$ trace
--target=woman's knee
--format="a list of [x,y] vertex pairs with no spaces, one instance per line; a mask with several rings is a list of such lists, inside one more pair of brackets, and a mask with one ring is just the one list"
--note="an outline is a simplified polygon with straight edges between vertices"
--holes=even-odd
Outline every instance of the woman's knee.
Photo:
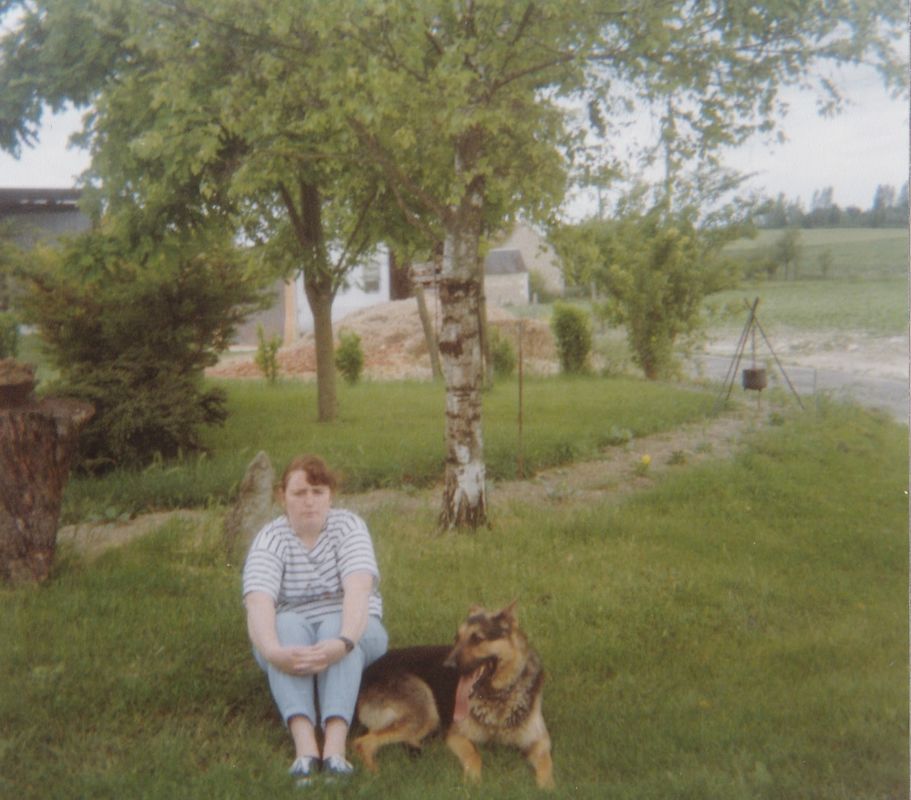
[[303,616],[292,612],[283,612],[276,615],[276,631],[280,643],[285,646],[291,646],[295,645],[304,646],[315,644],[316,638],[312,627]]
[[364,655],[365,667],[385,654],[388,649],[389,636],[387,632],[379,619],[372,618],[359,644]]

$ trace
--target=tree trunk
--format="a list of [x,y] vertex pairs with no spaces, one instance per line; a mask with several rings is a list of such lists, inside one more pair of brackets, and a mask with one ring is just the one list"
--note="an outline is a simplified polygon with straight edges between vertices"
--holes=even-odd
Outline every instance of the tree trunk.
[[299,178],[295,194],[286,184],[279,184],[279,190],[292,224],[295,236],[301,249],[305,293],[314,321],[318,402],[318,421],[327,422],[335,419],[337,408],[336,381],[334,359],[334,344],[331,311],[336,292],[322,223],[322,203],[319,187]]
[[492,388],[494,380],[492,359],[491,357],[485,285],[484,280],[484,269],[483,260],[479,259],[477,267],[479,300],[478,305],[478,320],[482,365],[482,373],[484,377],[484,389]]
[[298,338],[298,325],[296,291],[295,280],[289,280],[285,282],[283,296],[283,344],[288,346],[296,342]]
[[[481,392],[482,367],[480,339],[478,262],[482,217],[481,187],[476,179],[469,187],[463,200],[447,219],[440,287],[442,318],[439,346],[446,388],[446,439],[447,451],[440,525],[444,528],[467,527],[476,528],[487,523],[486,474],[483,450]],[[466,169],[478,155],[477,144],[469,134],[457,155],[457,169]]]
[[334,420],[337,413],[336,371],[334,360],[334,339],[332,317],[331,313],[334,294],[330,287],[321,282],[314,286],[312,281],[305,279],[306,294],[314,322],[314,333],[316,356],[318,404],[318,422],[328,422]]
[[0,582],[13,585],[43,582],[49,575],[55,555],[57,530],[63,492],[68,476],[70,460],[76,444],[79,429],[93,414],[92,406],[77,401],[47,398],[36,403],[31,393],[34,383],[32,370],[9,359],[0,363]]
[[394,252],[390,251],[389,258],[390,300],[399,300],[411,297],[413,289],[410,273],[411,268],[409,263],[400,263],[396,257]]
[[439,347],[435,330],[429,312],[423,287],[415,284],[414,290],[419,316],[422,326],[431,363],[433,381],[441,380],[443,376],[440,360]]

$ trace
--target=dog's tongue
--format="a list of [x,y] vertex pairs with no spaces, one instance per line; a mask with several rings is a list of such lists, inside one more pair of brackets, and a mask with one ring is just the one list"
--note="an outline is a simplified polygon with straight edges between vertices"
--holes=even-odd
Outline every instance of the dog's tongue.
[[456,690],[455,706],[453,716],[454,721],[459,721],[468,717],[468,712],[470,693],[474,685],[480,677],[483,671],[481,666],[472,673],[468,674],[463,674],[460,678]]

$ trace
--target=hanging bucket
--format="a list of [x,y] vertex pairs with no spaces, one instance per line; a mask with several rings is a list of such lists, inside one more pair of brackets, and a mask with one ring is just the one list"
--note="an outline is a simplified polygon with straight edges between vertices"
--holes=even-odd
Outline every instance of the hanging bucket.
[[742,385],[745,390],[749,390],[760,391],[767,387],[768,383],[766,368],[745,368],[742,373]]

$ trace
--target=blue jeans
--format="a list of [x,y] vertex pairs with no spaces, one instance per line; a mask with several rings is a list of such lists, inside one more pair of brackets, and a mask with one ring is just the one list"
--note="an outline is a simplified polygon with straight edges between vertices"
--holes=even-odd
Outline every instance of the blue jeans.
[[[363,635],[352,651],[341,660],[315,676],[290,675],[271,665],[254,648],[254,654],[258,664],[266,672],[273,697],[285,723],[292,717],[300,715],[307,717],[314,725],[334,717],[341,717],[350,726],[354,714],[362,672],[367,666],[385,653],[388,647],[388,635],[379,619],[371,615]],[[307,646],[338,637],[342,620],[340,613],[323,616],[315,620],[309,620],[302,614],[288,611],[276,614],[276,626],[279,642],[284,646]],[[317,715],[317,697],[320,706]]]

